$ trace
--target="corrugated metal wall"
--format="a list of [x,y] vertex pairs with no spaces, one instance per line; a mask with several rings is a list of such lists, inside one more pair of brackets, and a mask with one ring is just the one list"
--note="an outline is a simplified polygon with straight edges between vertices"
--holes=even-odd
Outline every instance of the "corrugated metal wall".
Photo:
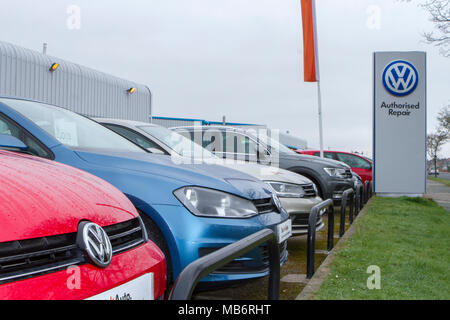
[[[89,116],[106,117],[149,122],[151,111],[151,92],[147,86],[128,81],[85,67],[34,51],[0,41],[0,96],[17,97],[40,101],[64,107],[76,112]],[[53,63],[60,63],[59,68],[53,72],[48,71]],[[130,94],[126,91],[133,86],[136,90],[135,94]]]

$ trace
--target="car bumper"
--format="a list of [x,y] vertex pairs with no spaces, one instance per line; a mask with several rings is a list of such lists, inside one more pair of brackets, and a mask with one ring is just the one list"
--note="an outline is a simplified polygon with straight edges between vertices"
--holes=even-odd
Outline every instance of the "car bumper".
[[[170,235],[165,233],[166,239],[171,236],[173,240],[168,243],[173,265],[173,275],[175,280],[184,267],[201,257],[263,229],[268,228],[276,232],[276,226],[290,218],[286,212],[281,213],[273,212],[261,214],[252,218],[240,219],[208,218],[195,216],[181,206],[154,205],[154,209],[165,218],[165,222],[170,228]],[[222,282],[249,279],[266,276],[269,272],[267,251],[265,246],[260,246],[209,275],[200,281],[205,282]],[[288,257],[287,250],[285,244],[280,244],[280,264],[284,263]]]
[[154,298],[158,298],[162,296],[166,288],[166,270],[164,257],[158,248],[151,242],[147,242],[141,246],[114,256],[111,263],[107,268],[101,269],[89,264],[85,264],[56,272],[44,275],[0,285],[0,299],[9,300],[79,300],[89,298],[122,285],[146,274],[153,273],[153,280]]
[[328,198],[334,199],[332,200],[336,202],[341,202],[343,192],[348,189],[354,189],[354,183],[352,179],[334,179],[330,181],[329,186],[330,193]]
[[[279,198],[284,208],[289,214],[292,221],[292,235],[295,236],[307,234],[307,230],[309,221],[309,217],[311,209],[323,200],[319,197],[315,197],[311,198]],[[321,230],[324,226],[323,220],[319,214],[316,225],[316,231]]]

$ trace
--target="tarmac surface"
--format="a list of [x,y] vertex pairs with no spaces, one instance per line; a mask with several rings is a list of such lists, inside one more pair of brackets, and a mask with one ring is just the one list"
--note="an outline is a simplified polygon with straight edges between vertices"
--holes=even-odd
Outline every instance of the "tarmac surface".
[[438,177],[443,179],[450,180],[450,173],[448,172],[441,172],[438,176]]
[[[435,181],[427,180],[427,193],[426,195],[431,198],[435,201],[441,206],[445,208],[446,210],[450,212],[450,187],[447,186],[441,183]],[[445,177],[441,174],[440,174],[439,178],[443,178]]]

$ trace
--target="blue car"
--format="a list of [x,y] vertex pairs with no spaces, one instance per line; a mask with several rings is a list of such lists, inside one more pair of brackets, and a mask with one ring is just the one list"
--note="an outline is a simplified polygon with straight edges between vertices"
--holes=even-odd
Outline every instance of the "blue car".
[[[271,193],[263,182],[237,171],[216,165],[202,164],[175,164],[166,155],[150,154],[140,147],[94,121],[63,108],[32,101],[9,98],[0,98],[0,136],[9,135],[18,139],[17,151],[25,152],[73,166],[102,178],[118,188],[131,200],[142,216],[151,238],[166,255],[168,270],[168,281],[174,280],[184,267],[198,258],[265,228],[272,228],[279,236],[281,265],[287,260],[286,243],[290,233],[281,231],[290,230],[290,220],[287,213],[281,206],[277,197]],[[268,256],[264,247],[259,247],[206,277],[201,281],[213,283],[262,277],[268,274]]]

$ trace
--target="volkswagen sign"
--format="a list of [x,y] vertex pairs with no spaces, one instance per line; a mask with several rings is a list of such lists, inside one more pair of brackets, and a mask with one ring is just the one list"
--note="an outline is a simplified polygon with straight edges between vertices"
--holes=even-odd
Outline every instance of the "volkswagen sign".
[[418,83],[419,78],[418,73],[416,69],[410,62],[403,60],[397,60],[390,63],[385,67],[382,78],[384,86],[387,91],[393,95],[398,96],[404,96],[408,95],[413,92],[416,88]]
[[90,262],[99,267],[104,268],[108,267],[112,260],[112,256],[113,252],[111,243],[109,238],[103,228],[96,224],[88,221],[80,222],[77,238],[77,243],[80,248],[85,252]]
[[426,191],[426,134],[427,130],[426,121],[427,106],[426,91],[426,53],[417,51],[385,51],[383,52],[375,52],[373,56],[373,157],[373,190],[380,196],[422,196]]

